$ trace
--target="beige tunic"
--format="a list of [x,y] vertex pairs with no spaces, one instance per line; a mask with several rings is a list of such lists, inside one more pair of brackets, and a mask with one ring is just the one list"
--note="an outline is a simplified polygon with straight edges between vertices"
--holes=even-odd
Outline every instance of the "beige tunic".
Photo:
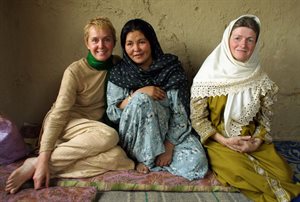
[[52,176],[69,177],[86,177],[96,175],[110,170],[127,169],[134,169],[134,163],[127,157],[125,153],[117,144],[119,139],[116,130],[99,121],[105,112],[105,79],[107,75],[107,71],[98,71],[89,66],[85,58],[73,63],[65,70],[58,95],[56,101],[46,116],[43,124],[42,135],[40,145],[40,152],[47,151],[52,151],[50,163]]

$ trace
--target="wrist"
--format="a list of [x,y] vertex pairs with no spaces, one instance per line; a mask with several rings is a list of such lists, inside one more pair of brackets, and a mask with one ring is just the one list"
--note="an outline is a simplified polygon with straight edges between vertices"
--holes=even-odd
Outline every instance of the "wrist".
[[51,151],[44,151],[46,152],[41,152],[38,157],[39,160],[42,161],[48,161],[50,159],[51,155]]
[[217,132],[218,133],[215,133],[212,137],[215,141],[223,145],[226,145],[227,143],[227,138],[225,138],[225,137],[221,135]]
[[260,146],[263,142],[264,141],[260,138],[255,138],[255,141],[256,145]]
[[133,97],[129,94],[128,98],[127,96],[127,101],[130,102],[132,98]]
[[173,150],[175,146],[169,141],[167,139],[164,143],[166,151],[167,150]]
[[131,90],[127,98],[127,101],[130,102],[132,98],[132,95],[135,93],[133,92],[135,91]]

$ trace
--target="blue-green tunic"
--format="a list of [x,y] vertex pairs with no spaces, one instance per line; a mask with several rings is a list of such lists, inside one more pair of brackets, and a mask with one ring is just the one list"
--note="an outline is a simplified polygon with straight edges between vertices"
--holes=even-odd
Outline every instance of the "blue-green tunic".
[[[192,128],[185,109],[178,96],[178,90],[174,89],[167,91],[167,98],[160,101],[154,100],[146,94],[140,93],[135,93],[127,106],[122,110],[117,107],[118,103],[122,102],[129,94],[129,89],[123,88],[109,82],[107,92],[107,114],[111,121],[119,124],[119,128],[120,144],[130,157],[134,158],[135,160],[144,164],[152,171],[156,171],[165,170],[175,175],[182,176],[190,180],[196,179],[204,177],[208,170],[208,165],[204,149],[198,139],[192,133]],[[172,162],[169,166],[159,167],[155,166],[155,160],[157,156],[165,152],[164,142],[166,139],[175,145]]]

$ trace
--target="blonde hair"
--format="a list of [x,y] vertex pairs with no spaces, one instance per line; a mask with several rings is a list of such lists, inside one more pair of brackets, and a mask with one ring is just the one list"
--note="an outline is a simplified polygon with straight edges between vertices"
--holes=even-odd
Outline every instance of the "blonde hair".
[[105,28],[110,30],[113,37],[114,43],[116,43],[116,33],[115,29],[110,20],[106,17],[97,17],[89,20],[87,24],[85,25],[84,30],[84,39],[85,43],[87,43],[89,35],[89,29],[94,26],[94,27],[99,28]]

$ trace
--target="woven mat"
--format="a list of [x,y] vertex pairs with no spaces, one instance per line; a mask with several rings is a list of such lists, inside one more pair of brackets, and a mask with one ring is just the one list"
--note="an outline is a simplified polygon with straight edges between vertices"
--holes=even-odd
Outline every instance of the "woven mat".
[[[101,175],[92,178],[80,179],[62,179],[55,182],[56,185],[63,186],[72,187],[76,186],[79,187],[94,186],[100,191],[123,190],[146,191],[190,192],[193,191],[203,192],[212,191],[217,191],[234,192],[238,190],[234,188],[222,186],[211,172],[203,179],[191,181],[178,176],[175,176],[167,172],[151,172],[148,174],[140,174],[133,170],[128,171],[111,171]],[[288,141],[275,141],[274,144],[279,153],[282,154],[294,171],[294,181],[300,182],[300,142]]]
[[146,191],[169,191],[177,192],[206,191],[224,191],[229,192],[238,191],[235,188],[222,186],[211,172],[203,179],[196,180],[190,181],[182,177],[176,176],[171,174],[167,172],[151,172],[148,174],[141,174],[133,170],[128,171],[111,171],[95,177],[77,180],[78,179],[63,179],[57,180],[55,184],[62,186],[75,187],[73,186],[79,187],[94,186],[100,191],[123,190]]
[[[23,189],[14,195],[8,195],[4,192],[5,182],[10,173],[15,169],[22,164],[23,161],[19,161],[6,166],[0,166],[0,201],[24,201],[25,199],[31,201],[60,201],[59,198],[63,197],[65,201],[80,201],[80,199],[89,199],[86,201],[92,201],[95,197],[97,191],[126,191],[130,190],[137,191],[156,191],[179,192],[215,192],[219,191],[226,192],[234,192],[239,191],[232,187],[228,187],[222,186],[211,172],[203,179],[191,181],[179,176],[175,176],[167,172],[151,172],[148,174],[140,174],[133,170],[127,171],[111,171],[95,177],[90,178],[72,179],[52,179],[50,188],[36,191],[32,188],[32,183],[26,184],[27,189]],[[275,145],[279,153],[281,153],[288,162],[295,172],[294,180],[300,182],[300,142],[284,141],[275,141]]]
[[[238,191],[231,187],[227,187],[223,186],[219,183],[215,177],[212,172],[209,172],[205,178],[197,180],[190,181],[182,177],[173,175],[168,172],[160,171],[162,172],[151,172],[148,174],[141,174],[133,170],[127,171],[112,171],[93,177],[88,178],[72,179],[62,178],[64,179],[55,179],[51,180],[51,186],[72,187],[96,187],[98,191],[123,190],[130,190],[141,191],[143,190],[160,191],[191,192],[192,191],[228,191],[226,192]],[[4,189],[6,179],[12,171],[21,165],[24,161],[20,161],[6,166],[1,166],[0,171],[0,189]]]

